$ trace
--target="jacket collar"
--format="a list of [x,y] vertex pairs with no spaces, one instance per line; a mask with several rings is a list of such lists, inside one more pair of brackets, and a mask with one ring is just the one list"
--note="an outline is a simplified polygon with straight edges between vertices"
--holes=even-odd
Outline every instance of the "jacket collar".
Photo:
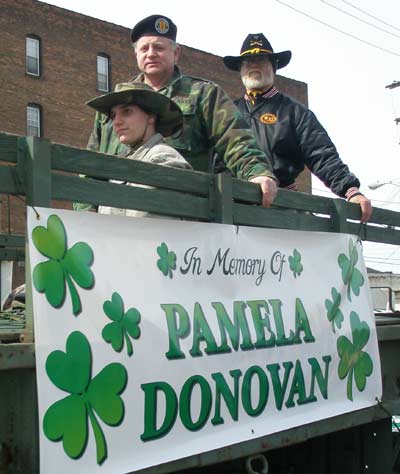
[[244,96],[245,100],[251,102],[252,106],[259,98],[262,98],[269,99],[273,97],[279,92],[275,86],[272,86],[271,88],[266,91],[257,93],[259,92],[254,93],[250,92],[246,92]]

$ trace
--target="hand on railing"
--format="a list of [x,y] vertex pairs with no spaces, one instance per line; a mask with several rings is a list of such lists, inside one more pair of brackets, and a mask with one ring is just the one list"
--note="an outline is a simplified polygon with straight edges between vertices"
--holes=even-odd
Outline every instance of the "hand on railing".
[[361,216],[360,221],[364,223],[368,221],[370,218],[372,214],[372,205],[370,200],[363,195],[361,194],[357,194],[349,199],[349,202],[356,203],[354,204],[359,204],[361,208]]
[[250,182],[260,184],[262,193],[262,207],[270,207],[277,194],[277,184],[275,180],[271,178],[264,176],[260,176],[249,179]]

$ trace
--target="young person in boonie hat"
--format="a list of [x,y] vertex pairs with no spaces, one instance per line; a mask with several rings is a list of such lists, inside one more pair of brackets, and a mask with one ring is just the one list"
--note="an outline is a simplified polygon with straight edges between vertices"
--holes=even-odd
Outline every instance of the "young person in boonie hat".
[[129,147],[129,153],[126,157],[148,161],[152,161],[152,157],[159,154],[186,163],[182,156],[173,148],[163,143],[163,138],[172,135],[180,130],[182,126],[182,114],[180,108],[169,98],[155,91],[149,86],[143,83],[122,83],[117,85],[115,91],[95,98],[87,102],[90,107],[103,114],[109,116],[112,122],[114,130],[121,143]]
[[[179,131],[182,126],[182,114],[180,108],[169,98],[155,91],[149,86],[143,83],[122,83],[117,85],[115,91],[95,98],[86,103],[97,111],[108,116],[112,122],[113,128],[121,143],[129,147],[125,158],[178,168],[187,169],[192,168],[183,157],[172,147],[164,143],[164,137],[172,135]],[[109,214],[126,215],[140,217],[148,214],[144,212],[100,206],[98,213]],[[111,182],[122,184],[119,180]],[[126,184],[136,185],[131,183]]]
[[244,41],[239,56],[227,56],[222,59],[229,70],[239,71],[246,90],[245,96],[235,102],[255,134],[258,144],[271,160],[274,172],[282,188],[296,190],[295,180],[302,170],[306,167],[337,195],[361,206],[361,221],[365,222],[370,218],[372,211],[371,203],[359,190],[360,183],[357,178],[341,160],[335,147],[325,130],[314,115],[306,106],[279,92],[274,84],[276,70],[285,67],[290,61],[292,52],[286,51],[275,53],[270,43],[262,33],[248,35]]

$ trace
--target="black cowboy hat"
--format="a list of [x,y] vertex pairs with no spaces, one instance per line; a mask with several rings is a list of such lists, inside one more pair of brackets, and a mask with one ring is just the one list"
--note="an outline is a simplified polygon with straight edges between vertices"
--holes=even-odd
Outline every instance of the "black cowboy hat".
[[292,51],[285,51],[277,53],[274,53],[273,49],[270,43],[262,33],[257,34],[249,34],[244,41],[239,56],[227,56],[223,58],[223,62],[228,69],[235,71],[239,71],[241,66],[242,61],[250,57],[261,56],[268,56],[275,70],[285,67],[290,62]]
[[166,96],[160,93],[155,91],[148,85],[140,82],[122,83],[116,85],[115,91],[92,99],[85,103],[97,111],[102,113],[108,115],[113,107],[117,105],[128,104],[135,104],[146,112],[157,116],[156,130],[164,136],[169,136],[181,129],[183,121],[182,113],[178,105]]

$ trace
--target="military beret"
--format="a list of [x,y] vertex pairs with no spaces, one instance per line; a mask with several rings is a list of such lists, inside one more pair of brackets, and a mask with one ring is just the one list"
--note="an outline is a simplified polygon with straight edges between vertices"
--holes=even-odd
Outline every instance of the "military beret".
[[175,24],[168,18],[164,16],[160,15],[152,15],[142,20],[133,27],[131,35],[132,42],[134,43],[143,36],[158,36],[168,38],[174,41],[176,40],[177,28]]

